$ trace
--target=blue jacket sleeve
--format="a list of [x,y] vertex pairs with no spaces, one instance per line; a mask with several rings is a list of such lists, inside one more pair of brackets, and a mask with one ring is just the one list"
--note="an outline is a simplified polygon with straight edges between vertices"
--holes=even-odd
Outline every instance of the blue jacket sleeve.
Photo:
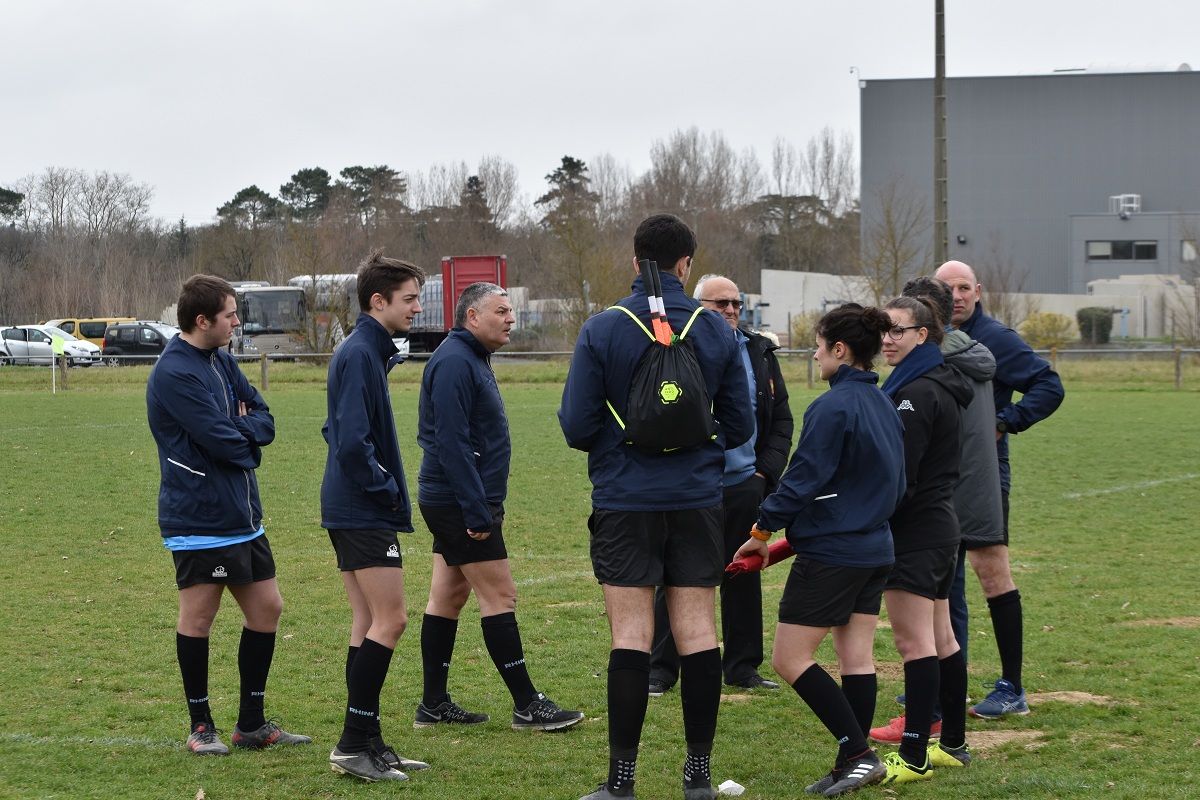
[[341,362],[341,374],[336,376],[329,386],[333,423],[325,433],[335,458],[346,476],[368,494],[381,494],[387,505],[395,508],[398,502],[399,488],[395,479],[383,466],[376,454],[376,448],[371,436],[371,419],[375,411],[374,404],[377,394],[368,389],[369,372],[363,352],[346,353],[360,358],[347,358]]
[[474,411],[476,388],[469,363],[464,359],[449,359],[442,362],[432,381],[430,398],[433,415],[433,436],[437,444],[437,458],[452,487],[468,528],[475,531],[490,530],[492,522],[486,491],[477,464],[479,456],[475,451],[471,438],[469,422]]
[[610,414],[605,403],[606,394],[602,371],[591,344],[590,329],[586,324],[578,337],[563,392],[561,404],[558,414],[560,425],[569,446],[582,451],[590,451],[607,422]]
[[754,432],[755,421],[747,399],[750,393],[745,369],[741,357],[739,345],[732,330],[722,319],[719,323],[724,329],[727,356],[724,361],[724,368],[716,394],[713,398],[713,415],[723,431],[725,439],[725,450],[734,449],[749,441]]
[[[762,529],[773,531],[790,527],[799,513],[830,486],[838,469],[842,450],[842,438],[848,430],[845,409],[837,407],[827,409],[810,406],[803,423],[797,448],[775,491],[766,497],[760,507],[759,524]],[[803,536],[805,531],[795,531],[797,535]]]
[[1014,332],[1005,328],[994,334],[1002,343],[997,346],[988,345],[996,357],[995,381],[1022,393],[1020,401],[996,408],[997,417],[1005,422],[1011,433],[1018,433],[1049,417],[1060,405],[1064,398],[1064,389],[1060,378],[1047,361],[1039,356]]
[[249,382],[242,371],[235,365],[230,377],[236,399],[247,405],[247,415],[233,418],[235,425],[250,442],[261,447],[271,444],[275,437],[275,426],[273,418],[263,397]]
[[171,379],[160,383],[160,388],[169,387],[169,395],[162,397],[162,404],[171,410],[171,416],[195,444],[215,459],[245,469],[255,469],[261,464],[261,446],[250,437],[255,429],[271,440],[274,434],[274,423],[265,403],[257,393],[247,401],[247,407],[253,402],[257,405],[252,415],[254,426],[244,421],[241,426],[232,418],[227,415],[206,384],[196,374],[181,371],[175,373]]

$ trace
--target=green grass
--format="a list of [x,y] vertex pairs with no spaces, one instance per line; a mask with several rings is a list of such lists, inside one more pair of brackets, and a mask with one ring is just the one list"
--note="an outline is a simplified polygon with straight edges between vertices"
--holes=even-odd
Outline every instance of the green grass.
[[[0,798],[134,798],[275,797],[579,798],[603,778],[606,771],[605,670],[609,640],[601,593],[590,573],[585,522],[590,501],[584,456],[565,447],[555,417],[565,363],[497,366],[513,429],[514,455],[506,534],[520,595],[518,614],[533,680],[559,703],[586,711],[586,722],[560,735],[509,731],[509,699],[483,647],[474,603],[467,606],[451,673],[451,692],[463,705],[492,714],[494,722],[475,730],[411,730],[412,711],[420,695],[419,623],[428,590],[429,540],[424,528],[402,538],[411,628],[402,639],[383,694],[384,731],[399,751],[435,765],[402,786],[372,786],[331,774],[325,760],[340,731],[344,700],[343,664],[350,617],[327,537],[319,527],[318,491],[325,456],[323,371],[307,365],[272,365],[268,396],[279,430],[258,474],[285,607],[268,695],[268,713],[317,740],[312,747],[198,759],[182,748],[187,725],[173,642],[176,606],[171,559],[160,543],[155,519],[158,463],[143,411],[146,368],[70,370],[68,390],[50,395],[48,369],[0,368],[0,432],[0,592]],[[1200,776],[1200,741],[1195,714],[1200,645],[1195,579],[1200,503],[1200,392],[1173,390],[1173,365],[1062,361],[1068,399],[1055,417],[1014,440],[1013,560],[1026,614],[1026,685],[1032,694],[1087,692],[1095,702],[1034,697],[1032,716],[997,723],[969,722],[968,736],[986,745],[984,732],[1013,731],[1032,737],[977,748],[973,767],[896,791],[912,797],[1190,797]],[[829,767],[831,738],[793,692],[724,694],[713,776],[746,785],[746,798],[795,798]],[[682,738],[677,690],[651,702],[639,761],[638,794],[644,799],[677,797]],[[240,617],[230,599],[213,632],[211,691],[217,723],[231,731],[238,701],[235,653]],[[999,667],[979,586],[968,583],[972,616],[971,691],[977,697]],[[412,363],[393,371],[393,397],[410,481],[416,473],[415,414],[420,366]],[[899,712],[889,699],[901,689],[896,653],[882,628],[875,648],[881,671],[878,723]],[[805,361],[796,357],[785,364],[797,413],[817,394],[804,388]],[[772,620],[787,570],[765,573],[765,615]],[[246,370],[259,383],[257,363]]]

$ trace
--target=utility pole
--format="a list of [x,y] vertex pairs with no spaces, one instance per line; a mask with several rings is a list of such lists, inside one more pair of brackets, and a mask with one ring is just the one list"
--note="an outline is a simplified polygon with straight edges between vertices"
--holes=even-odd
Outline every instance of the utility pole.
[[935,23],[934,136],[934,168],[935,172],[934,217],[934,246],[935,266],[948,261],[948,197],[945,64],[944,0],[936,0]]

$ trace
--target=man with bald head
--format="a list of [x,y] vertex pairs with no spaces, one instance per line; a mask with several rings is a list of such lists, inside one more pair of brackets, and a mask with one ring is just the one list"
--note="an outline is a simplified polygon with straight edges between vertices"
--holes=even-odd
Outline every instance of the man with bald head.
[[[1003,672],[986,698],[968,710],[975,717],[991,719],[1030,713],[1021,679],[1023,655],[1023,615],[1020,595],[1012,579],[1008,554],[1009,497],[1011,482],[1008,437],[1022,432],[1050,416],[1062,402],[1065,393],[1059,375],[1017,333],[983,312],[981,301],[982,287],[969,264],[950,260],[937,269],[936,277],[951,286],[954,297],[951,325],[987,347],[997,359],[993,384],[996,415],[996,434],[1004,525],[1004,543],[966,551],[988,602]],[[960,558],[955,587],[951,594],[952,620],[964,651],[967,626],[963,563]],[[1014,391],[1022,394],[1020,401],[1013,402]]]
[[[760,501],[774,488],[788,462],[794,427],[788,396],[775,352],[779,345],[767,337],[739,324],[743,300],[739,288],[731,279],[709,273],[698,280],[693,295],[705,307],[718,313],[736,333],[750,391],[749,404],[755,415],[755,431],[750,440],[735,449],[726,451],[723,481],[724,558],[727,564],[747,537],[747,532],[757,519]],[[754,571],[723,579],[720,588],[723,648],[722,667],[725,684],[748,689],[779,689],[778,683],[762,677],[758,670],[764,659],[761,574]],[[649,695],[660,696],[678,681],[679,657],[671,630],[664,589],[656,591],[654,648],[651,657]]]

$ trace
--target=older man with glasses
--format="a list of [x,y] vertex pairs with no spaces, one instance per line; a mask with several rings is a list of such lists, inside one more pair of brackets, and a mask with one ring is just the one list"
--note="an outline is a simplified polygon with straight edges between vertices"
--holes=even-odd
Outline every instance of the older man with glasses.
[[[736,333],[746,371],[756,425],[753,437],[740,447],[727,451],[723,485],[725,562],[729,562],[757,518],[759,503],[775,486],[787,465],[794,428],[786,389],[774,351],[780,347],[774,340],[740,325],[740,313],[744,303],[737,284],[725,277],[709,273],[698,280],[693,296],[706,307],[720,314]],[[749,572],[726,578],[720,586],[723,645],[722,668],[725,684],[748,689],[778,689],[780,684],[762,677],[758,670],[764,660],[761,573]],[[663,588],[657,589],[655,601],[655,639],[651,659],[649,695],[660,696],[677,682],[679,671],[679,657],[673,637]]]

